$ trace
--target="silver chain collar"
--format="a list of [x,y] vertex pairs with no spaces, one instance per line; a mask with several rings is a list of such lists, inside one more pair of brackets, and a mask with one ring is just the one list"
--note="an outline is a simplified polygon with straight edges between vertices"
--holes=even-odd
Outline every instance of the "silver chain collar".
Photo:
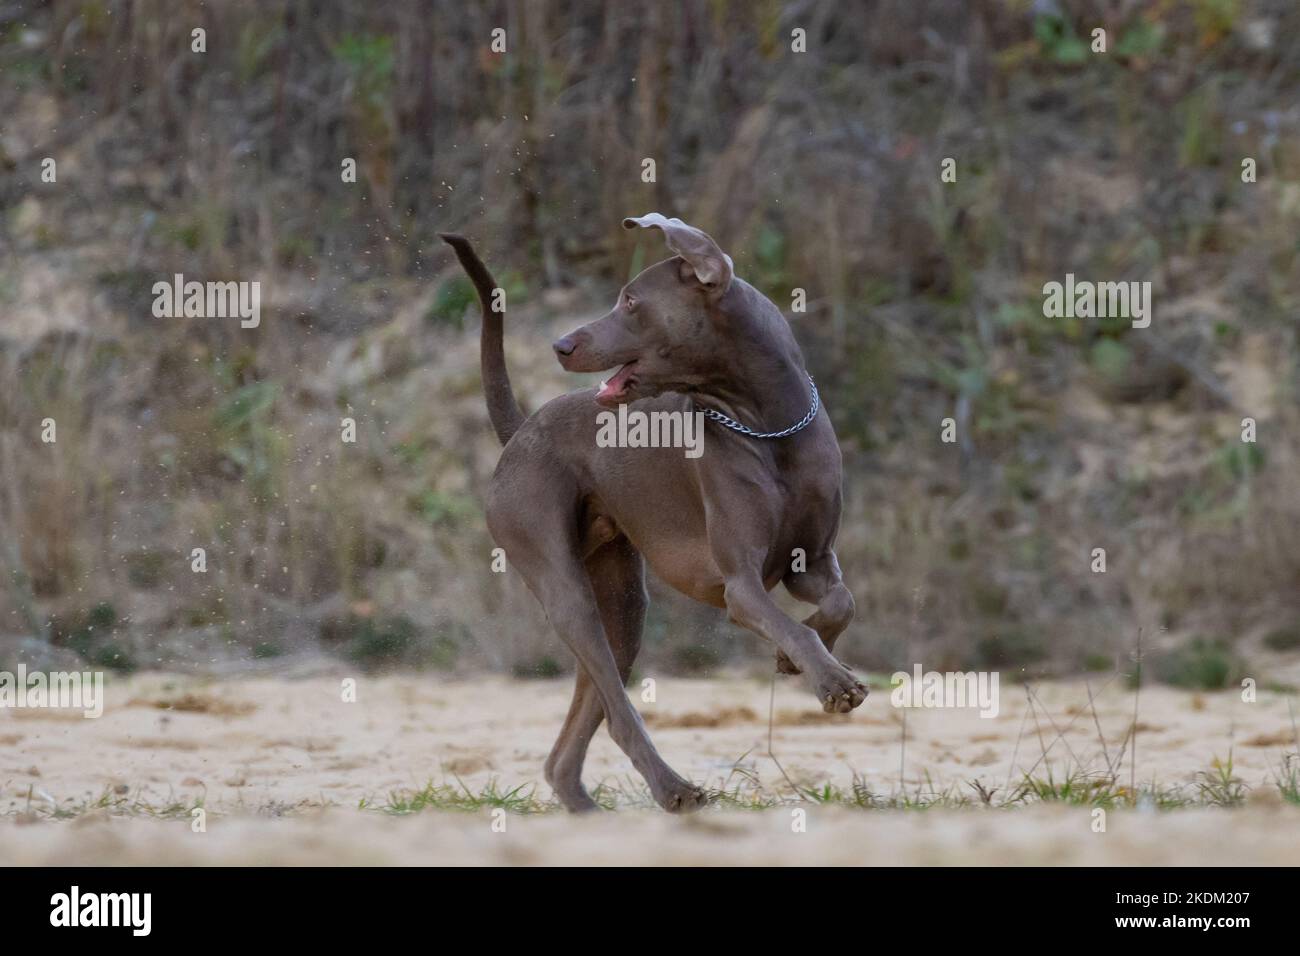
[[820,405],[819,394],[811,375],[807,376],[811,388],[812,396],[811,408],[799,422],[781,431],[761,433],[715,410],[708,408],[699,409],[705,417],[735,431],[753,438],[774,439],[787,437],[800,431],[809,425],[817,416]]

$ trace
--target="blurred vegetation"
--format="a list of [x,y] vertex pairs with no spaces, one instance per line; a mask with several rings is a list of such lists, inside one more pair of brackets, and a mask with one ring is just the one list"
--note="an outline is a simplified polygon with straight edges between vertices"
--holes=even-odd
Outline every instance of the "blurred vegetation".
[[[1204,688],[1232,682],[1249,660],[1294,659],[1300,607],[1300,342],[1300,45],[1300,8],[1289,0],[879,0],[857,3],[715,0],[629,6],[557,0],[361,4],[312,0],[58,0],[0,4],[0,639],[0,661],[39,646],[116,666],[278,665],[321,648],[363,666],[488,667],[543,676],[572,666],[526,592],[510,575],[494,575],[478,495],[497,458],[479,395],[474,295],[435,234],[449,228],[472,235],[508,292],[511,373],[528,408],[575,384],[548,361],[547,337],[606,307],[619,283],[662,254],[661,245],[618,228],[621,217],[658,209],[705,227],[735,259],[738,271],[786,310],[803,288],[808,311],[788,312],[844,445],[847,505],[839,552],[860,616],[840,646],[849,661],[886,672],[919,658],[929,667],[999,667],[1027,675],[1103,668],[1127,659],[1138,627],[1148,629],[1158,678]],[[771,654],[712,614],[657,590],[641,667],[698,673]],[[1116,320],[1044,318],[1041,286],[1070,272],[1085,280],[1153,282],[1155,319],[1147,331]],[[151,284],[174,276],[262,281],[262,322],[153,319]],[[1257,420],[1258,443],[1241,442],[1242,418]],[[960,441],[939,442],[943,419],[955,419]],[[1089,570],[1094,547],[1107,549],[1107,573]],[[40,180],[42,158],[57,159],[57,183]],[[57,421],[57,443],[38,441],[44,418]],[[808,53],[791,52],[793,29],[806,29]],[[357,422],[357,442],[339,441],[344,418]],[[1241,181],[1245,157],[1258,163],[1258,182]],[[496,27],[507,30],[504,55],[489,48]],[[206,52],[191,52],[193,29],[206,30]],[[1107,52],[1093,52],[1095,27],[1105,27]],[[957,182],[938,175],[951,156]]]

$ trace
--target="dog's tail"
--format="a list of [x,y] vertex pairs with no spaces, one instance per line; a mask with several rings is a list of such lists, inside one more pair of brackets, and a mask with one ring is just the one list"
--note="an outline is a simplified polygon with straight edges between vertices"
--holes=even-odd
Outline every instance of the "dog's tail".
[[482,382],[491,423],[502,445],[506,444],[524,421],[525,417],[513,394],[504,358],[502,314],[491,307],[496,284],[491,274],[475,252],[467,239],[460,235],[440,233],[440,237],[452,247],[459,261],[475,287],[482,306],[482,323],[480,353]]

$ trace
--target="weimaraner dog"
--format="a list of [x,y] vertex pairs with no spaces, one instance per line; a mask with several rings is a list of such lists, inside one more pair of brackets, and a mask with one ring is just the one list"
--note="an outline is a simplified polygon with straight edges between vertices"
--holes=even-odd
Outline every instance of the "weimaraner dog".
[[[586,750],[603,719],[664,810],[684,813],[707,803],[706,793],[670,769],[654,747],[624,688],[640,646],[646,607],[645,563],[677,591],[727,611],[730,619],[774,644],[781,672],[804,673],[826,712],[847,712],[861,704],[868,691],[830,652],[855,612],[833,548],[841,515],[841,456],[835,435],[786,319],[771,301],[733,273],[733,262],[706,233],[681,221],[655,213],[623,220],[625,228],[660,228],[673,256],[644,270],[622,289],[613,310],[552,344],[561,366],[571,372],[617,371],[598,389],[584,389],[555,398],[525,420],[510,387],[503,351],[501,313],[491,308],[495,282],[466,239],[444,233],[482,301],[481,371],[491,423],[504,448],[486,495],[487,526],[578,660],[574,695],[563,728],[545,764],[546,780],[571,812],[598,808],[580,780]],[[599,447],[597,413],[626,403],[642,411],[702,412],[709,417],[702,454],[691,459],[678,448]],[[768,593],[778,584],[818,609],[801,624],[786,615]]]

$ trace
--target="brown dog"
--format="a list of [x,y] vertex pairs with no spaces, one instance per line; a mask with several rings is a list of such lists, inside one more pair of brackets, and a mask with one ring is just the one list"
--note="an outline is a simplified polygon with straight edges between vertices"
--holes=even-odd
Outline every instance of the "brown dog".
[[[660,228],[674,257],[649,267],[624,287],[612,312],[553,343],[562,367],[575,373],[618,369],[602,387],[561,395],[525,420],[511,390],[503,356],[501,315],[491,307],[495,283],[464,237],[444,235],[473,282],[483,305],[481,367],[490,419],[505,448],[485,497],[488,527],[578,660],[574,700],[544,770],[559,799],[572,812],[597,808],[580,781],[587,746],[603,719],[662,807],[675,813],[700,807],[707,796],[666,765],[623,689],[640,645],[646,605],[645,562],[667,583],[696,600],[727,609],[730,619],[775,644],[781,671],[806,674],[826,712],[847,712],[862,703],[868,691],[830,652],[855,608],[833,550],[841,513],[841,456],[835,436],[787,322],[773,303],[733,273],[733,263],[705,232],[653,212],[623,226]],[[637,411],[691,413],[708,408],[707,444],[697,459],[669,447],[598,447],[598,412],[628,403]],[[800,625],[781,611],[768,592],[778,584],[818,609]]]

